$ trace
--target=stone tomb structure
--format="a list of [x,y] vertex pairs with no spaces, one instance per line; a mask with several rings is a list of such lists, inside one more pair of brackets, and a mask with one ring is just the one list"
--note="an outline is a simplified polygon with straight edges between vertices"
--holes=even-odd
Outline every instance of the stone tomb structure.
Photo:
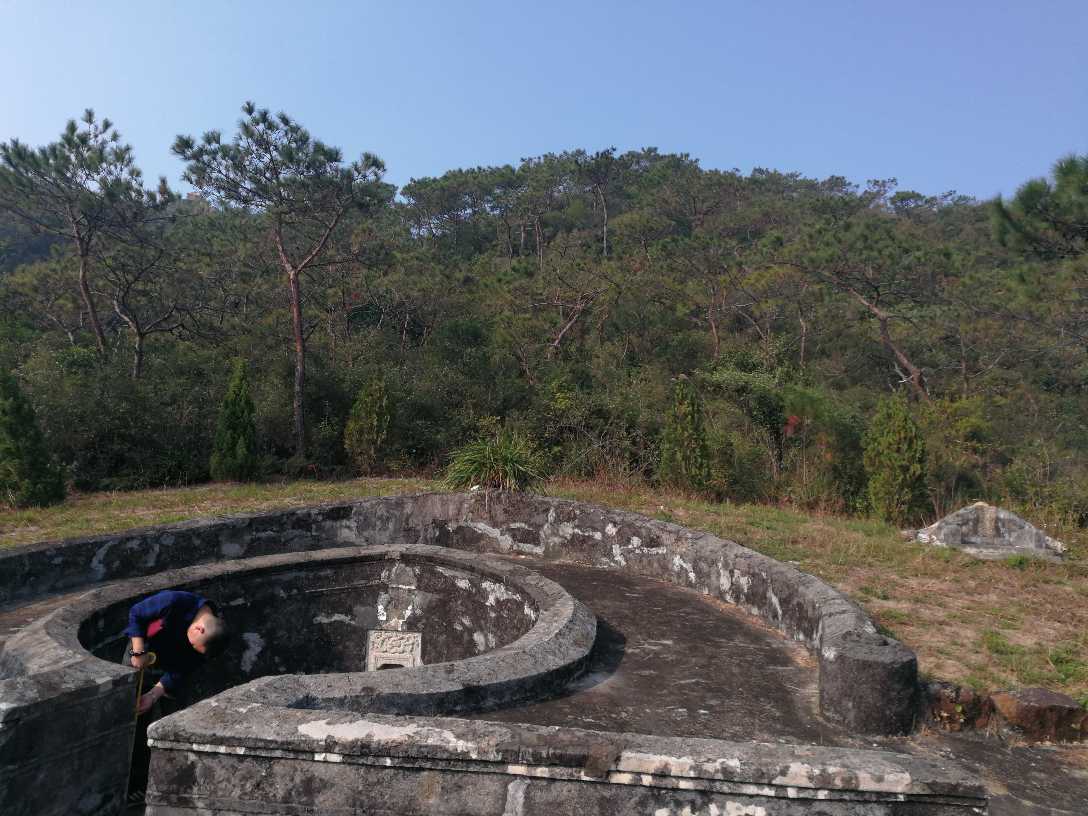
[[914,653],[881,634],[854,603],[813,577],[724,539],[629,513],[555,499],[515,495],[426,494],[355,501],[248,516],[221,518],[24,548],[0,554],[0,811],[6,815],[120,813],[127,779],[136,673],[118,664],[125,611],[134,600],[166,587],[196,588],[224,604],[240,642],[199,677],[196,704],[153,725],[149,814],[484,814],[497,816],[571,813],[748,816],[955,816],[986,813],[984,789],[951,763],[894,753],[847,747],[687,738],[681,727],[664,734],[596,730],[518,721],[518,706],[573,694],[608,628],[562,586],[531,567],[553,562],[621,573],[630,581],[665,581],[742,611],[809,650],[817,698],[812,714],[845,734],[891,735],[911,730],[919,705]]
[[1067,549],[1065,545],[1010,511],[982,502],[977,502],[950,514],[931,525],[915,532],[915,540],[935,546],[955,548],[982,559],[997,559],[1017,555],[1050,560],[1058,560],[1064,557]]

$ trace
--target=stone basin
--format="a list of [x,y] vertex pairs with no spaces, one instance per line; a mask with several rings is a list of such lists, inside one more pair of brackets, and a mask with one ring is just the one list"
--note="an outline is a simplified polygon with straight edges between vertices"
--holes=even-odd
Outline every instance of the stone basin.
[[[193,697],[201,699],[267,675],[331,675],[456,662],[505,648],[531,631],[543,611],[545,627],[557,602],[577,607],[557,585],[493,559],[464,557],[443,548],[421,547],[347,548],[287,556],[273,556],[177,571],[158,581],[199,593],[218,602],[233,631],[236,644],[195,676]],[[78,624],[78,642],[90,653],[112,663],[119,659],[127,641],[121,634],[131,604],[145,587],[129,584],[79,605],[82,610],[96,607]],[[584,636],[592,643],[592,620],[585,616],[590,629]],[[65,613],[63,627],[78,611]]]

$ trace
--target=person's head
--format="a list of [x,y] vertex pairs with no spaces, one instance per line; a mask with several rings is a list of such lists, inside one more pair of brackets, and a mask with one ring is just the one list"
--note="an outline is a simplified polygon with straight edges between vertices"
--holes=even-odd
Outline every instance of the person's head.
[[229,630],[224,619],[216,614],[215,610],[210,605],[206,605],[201,607],[187,631],[188,639],[194,650],[208,657],[215,657],[222,653],[229,640]]

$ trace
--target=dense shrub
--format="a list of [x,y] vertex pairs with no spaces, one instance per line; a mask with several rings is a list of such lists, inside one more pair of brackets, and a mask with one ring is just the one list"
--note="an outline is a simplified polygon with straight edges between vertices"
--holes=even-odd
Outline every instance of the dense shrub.
[[943,516],[961,507],[986,497],[984,485],[985,477],[994,452],[991,444],[992,430],[984,412],[984,402],[978,397],[971,399],[936,399],[920,408],[919,426],[925,438],[927,455],[927,486],[931,506],[936,516]]
[[260,470],[256,441],[255,408],[250,392],[244,359],[237,359],[226,394],[221,405],[210,463],[210,471],[213,479],[222,480],[246,481],[256,479]]
[[455,451],[443,479],[445,485],[453,489],[459,489],[475,487],[515,491],[526,491],[542,483],[546,477],[546,463],[544,457],[531,439],[521,433],[507,429],[501,429],[495,433],[482,436]]
[[1034,524],[1048,528],[1059,527],[1088,527],[1088,469],[1081,463],[1063,462],[1060,452],[1040,441],[1032,440],[1036,442],[1005,467],[1001,474],[997,499],[1006,506],[1029,519]]
[[337,475],[340,471],[346,456],[344,445],[344,423],[331,413],[327,409],[313,425],[311,429],[311,451],[313,460],[323,474]]
[[32,406],[21,392],[14,378],[10,374],[0,371],[0,502],[18,507],[50,505],[64,500],[65,486],[61,470],[53,462],[48,452]]
[[541,385],[528,409],[512,413],[515,427],[526,430],[548,454],[558,473],[578,478],[601,479],[605,481],[638,482],[653,478],[659,470],[661,431],[670,392],[656,372],[649,372],[640,378],[625,376],[612,379],[577,377],[578,372],[568,371]]
[[213,356],[194,352],[189,346],[178,346],[171,355],[151,354],[142,379],[132,380],[129,361],[119,354],[102,360],[92,349],[73,347],[55,349],[40,347],[20,367],[49,448],[65,466],[69,481],[78,490],[125,490],[185,484],[207,480],[218,396],[215,376],[220,364]]
[[785,431],[787,419],[784,387],[790,372],[778,362],[776,353],[764,355],[743,347],[723,356],[706,375],[706,380],[731,403],[742,412],[751,427],[766,445],[773,474],[777,478],[785,466]]
[[[538,444],[556,473],[610,484],[667,481],[691,491],[847,513],[890,502],[892,514],[908,511],[896,497],[902,466],[874,465],[872,500],[862,454],[861,419],[902,366],[886,354],[890,343],[923,372],[911,389],[933,397],[912,407],[925,441],[928,503],[937,515],[983,496],[1053,523],[1088,524],[1088,373],[1078,301],[1087,261],[1082,241],[1067,245],[1053,262],[1039,256],[1037,243],[1004,247],[987,239],[987,208],[965,199],[925,197],[876,185],[862,191],[837,176],[821,180],[757,169],[750,176],[703,170],[693,158],[650,151],[604,157],[615,173],[603,186],[589,183],[581,153],[539,156],[518,166],[463,170],[409,184],[396,207],[351,215],[352,235],[337,233],[332,264],[309,267],[302,316],[306,335],[305,454],[296,456],[291,322],[280,276],[269,274],[264,216],[199,200],[176,204],[180,218],[164,221],[163,261],[124,291],[120,266],[91,275],[104,326],[98,342],[72,273],[78,260],[65,245],[38,240],[0,215],[0,368],[16,370],[49,447],[75,489],[135,489],[207,480],[222,393],[233,356],[246,358],[261,473],[339,477],[349,469],[348,438],[355,437],[358,468],[431,474],[491,415]],[[1030,207],[1009,208],[1003,238],[1016,226],[1048,240],[1077,219]],[[391,407],[387,430],[370,405],[368,425],[346,428],[359,392],[381,377]],[[703,402],[703,434],[679,421],[672,387],[680,374],[692,376]],[[851,276],[863,269],[893,320],[882,337]],[[134,332],[124,310],[149,327],[141,376],[132,369]],[[130,251],[103,232],[95,249],[122,262]],[[1060,209],[1070,203],[1056,193],[1043,197]],[[918,512],[912,486],[906,504]]]
[[749,433],[733,432],[725,436],[728,441],[730,458],[729,466],[728,496],[733,500],[745,502],[757,502],[776,499],[776,487],[771,469],[768,465],[766,447],[753,439]]
[[795,385],[784,387],[785,423],[782,435],[788,458],[782,494],[799,506],[826,511],[847,512],[856,510],[863,504],[866,484],[862,447],[862,424],[860,418],[824,389]]
[[343,436],[344,448],[358,472],[365,475],[377,472],[382,464],[382,456],[385,450],[393,417],[392,407],[384,380],[376,378],[360,391],[353,405],[345,427]]
[[868,495],[873,510],[883,519],[900,525],[917,518],[926,504],[926,452],[924,440],[905,400],[897,396],[881,399],[864,438],[864,463],[868,478]]
[[705,492],[710,489],[711,481],[710,455],[701,400],[690,380],[683,378],[677,381],[674,388],[672,401],[662,438],[659,478],[663,484],[696,492]]

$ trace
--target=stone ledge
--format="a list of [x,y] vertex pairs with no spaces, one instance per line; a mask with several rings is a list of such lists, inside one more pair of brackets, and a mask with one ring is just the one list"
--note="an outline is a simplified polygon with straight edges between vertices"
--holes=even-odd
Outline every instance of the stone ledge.
[[677,584],[726,601],[754,614],[792,638],[803,642],[818,656],[820,671],[820,709],[824,716],[856,732],[880,734],[906,733],[913,729],[918,711],[917,661],[913,652],[898,642],[877,634],[875,625],[853,601],[815,577],[728,540],[633,513],[564,500],[514,494],[464,497],[460,514],[433,514],[430,524],[436,544],[484,552],[525,553],[558,560],[574,560],[596,566],[622,569]]
[[[590,651],[595,637],[595,618],[557,584],[518,565],[428,546],[398,547],[339,548],[315,552],[262,557],[169,571],[150,578],[126,581],[86,593],[79,600],[31,624],[7,642],[0,661],[0,676],[9,694],[0,706],[0,722],[17,719],[20,708],[37,701],[105,686],[132,685],[135,671],[90,655],[78,639],[80,624],[96,611],[164,589],[229,576],[255,575],[284,568],[391,559],[458,567],[507,582],[525,592],[536,603],[536,621],[529,631],[511,644],[479,656],[458,661],[373,673],[319,675],[320,684],[302,685],[282,693],[292,698],[321,686],[335,689],[340,681],[351,690],[370,689],[379,697],[383,688],[403,694],[446,694],[456,687],[482,687],[488,682],[498,684],[515,683],[549,671],[575,672]],[[254,681],[274,693],[275,681],[306,680],[311,676],[285,675]]]
[[[506,777],[508,785],[521,777],[549,783],[568,782],[607,784],[617,789],[640,788],[664,802],[674,790],[730,799],[743,808],[817,800],[832,813],[884,813],[880,805],[909,808],[910,813],[984,813],[985,791],[953,767],[914,757],[877,751],[661,737],[441,718],[396,717],[342,712],[313,712],[227,704],[219,697],[154,724],[149,734],[153,748],[151,814],[169,812],[155,809],[179,804],[219,811],[209,800],[227,792],[205,788],[196,795],[186,787],[194,762],[218,764],[220,758],[253,763],[264,770],[258,781],[239,774],[229,795],[264,813],[289,800],[290,790],[276,790],[276,769],[293,768],[288,778],[326,773],[316,766],[353,766],[355,783],[321,807],[345,804],[391,769],[422,771],[439,772],[469,791],[484,774]],[[413,813],[411,785],[405,787],[405,813]],[[764,810],[735,810],[739,813],[787,813],[775,807]],[[489,813],[484,806],[470,812]]]

